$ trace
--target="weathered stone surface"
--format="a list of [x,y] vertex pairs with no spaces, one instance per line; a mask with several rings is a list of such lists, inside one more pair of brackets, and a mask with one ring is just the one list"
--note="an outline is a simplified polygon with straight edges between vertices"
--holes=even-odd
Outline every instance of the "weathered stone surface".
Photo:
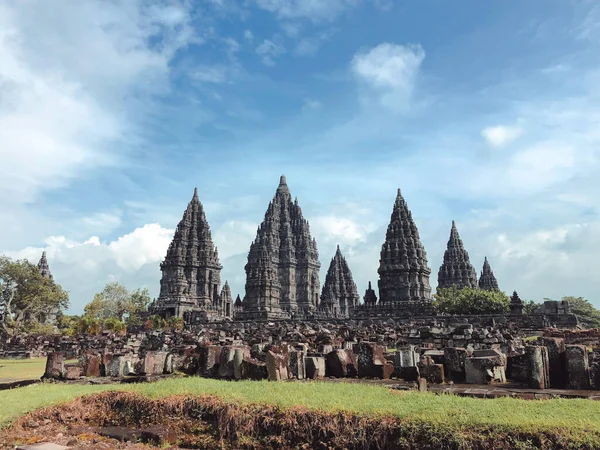
[[426,252],[421,242],[417,228],[399,188],[391,217],[390,223],[387,229],[386,238],[381,250],[380,259],[380,265],[378,271],[380,277],[379,284],[380,304],[386,304],[407,301],[422,301],[427,303],[431,302],[431,287],[429,281],[431,270],[427,264]]
[[439,384],[444,383],[445,378],[444,375],[444,366],[441,364],[435,364],[431,357],[423,357],[418,364],[419,371],[421,378],[425,379],[430,383]]
[[331,352],[326,355],[326,376],[331,377],[341,378],[348,377],[354,377],[358,376],[358,364],[356,356],[351,350],[343,349],[339,349]]
[[316,242],[311,236],[308,222],[303,216],[297,200],[293,202],[285,177],[281,176],[275,196],[269,205],[263,221],[258,230],[256,238],[251,245],[246,266],[246,295],[243,301],[244,315],[250,317],[280,318],[293,316],[302,316],[315,312],[319,299],[320,290],[319,273],[320,266]]
[[485,258],[482,271],[479,280],[478,284],[480,289],[491,291],[489,290],[497,290],[499,289],[497,280],[492,271],[486,256]]
[[315,379],[322,378],[326,376],[326,362],[324,357],[305,357],[306,377],[308,379]]
[[454,286],[458,289],[465,287],[477,287],[478,283],[476,271],[470,263],[468,252],[465,250],[454,221],[453,220],[450,235],[443,258],[443,263],[440,268],[438,274],[438,288],[449,288]]
[[267,364],[263,362],[259,361],[255,359],[248,359],[242,361],[241,366],[241,378],[244,379],[257,380],[268,379],[268,375]]
[[329,317],[337,317],[344,318],[349,317],[354,307],[358,306],[360,298],[349,267],[345,259],[342,254],[338,244],[336,252],[330,264],[326,277],[321,296],[321,302],[319,305],[319,310]]
[[448,379],[456,383],[461,383],[465,381],[465,361],[467,357],[467,353],[466,349],[449,347],[444,349],[444,365]]
[[218,374],[219,366],[220,350],[219,346],[209,345],[207,346],[202,346],[197,349],[198,355],[198,360],[199,374],[205,377],[209,378],[216,377]]
[[82,370],[80,366],[75,364],[69,364],[65,366],[66,371],[65,372],[65,378],[68,380],[76,380],[80,378],[82,374]]
[[288,355],[277,353],[271,351],[267,351],[266,361],[268,377],[269,381],[280,381],[289,379],[288,367],[289,359]]
[[566,345],[566,367],[568,383],[568,387],[572,389],[590,389],[590,376],[588,356],[586,347],[583,345]]
[[481,350],[473,352],[472,356],[466,358],[464,363],[465,377],[466,384],[485,384],[502,383],[506,382],[505,368],[506,358],[504,354],[497,350]]
[[550,387],[556,389],[562,389],[566,387],[567,381],[567,377],[565,353],[566,351],[565,342],[564,338],[542,337],[544,338],[540,338],[540,343],[547,348],[548,351],[549,367]]
[[168,352],[161,351],[147,351],[144,357],[141,372],[147,375],[162,375],[165,370],[165,365]]
[[89,354],[89,353],[85,355],[84,364],[82,370],[83,376],[88,377],[97,377],[101,376],[100,363],[101,365],[101,356],[97,354]]
[[530,387],[538,389],[545,389],[549,387],[549,376],[548,369],[549,365],[548,354],[546,347],[540,346],[525,346],[525,353],[521,356],[517,356],[513,358],[513,363],[512,378],[518,380],[527,382]]
[[42,378],[53,379],[60,379],[64,378],[65,374],[64,359],[64,354],[60,352],[50,352],[47,357],[45,372]]
[[358,376],[361,377],[387,379],[391,377],[394,371],[394,366],[392,362],[387,360],[384,355],[384,347],[380,345],[368,342],[362,342],[355,347],[355,351],[357,355],[358,367]]
[[306,374],[305,361],[306,352],[302,351],[298,351],[294,350],[289,352],[289,373],[290,377],[302,380],[306,378]]

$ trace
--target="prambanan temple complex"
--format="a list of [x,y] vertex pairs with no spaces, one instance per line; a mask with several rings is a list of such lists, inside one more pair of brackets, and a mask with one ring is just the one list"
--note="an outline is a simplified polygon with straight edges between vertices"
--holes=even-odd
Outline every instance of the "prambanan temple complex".
[[[281,176],[275,195],[268,205],[263,221],[258,228],[256,237],[249,247],[244,295],[234,301],[227,280],[221,287],[221,268],[218,251],[212,240],[210,227],[196,189],[180,221],[161,267],[160,295],[151,306],[151,312],[162,316],[183,318],[188,325],[220,321],[351,319],[427,317],[436,316],[432,303],[432,291],[429,279],[431,272],[424,247],[411,212],[399,188],[393,207],[390,221],[381,249],[379,265],[378,296],[370,282],[361,303],[351,270],[338,245],[329,267],[322,290],[319,277],[320,263],[316,240],[311,236],[309,224],[304,217],[297,198],[293,199],[285,177]],[[498,289],[498,284],[486,256],[479,280],[453,220],[447,247],[438,274],[438,287],[460,289],[467,287],[489,290]],[[515,291],[511,305],[511,314],[522,315],[523,305]]]

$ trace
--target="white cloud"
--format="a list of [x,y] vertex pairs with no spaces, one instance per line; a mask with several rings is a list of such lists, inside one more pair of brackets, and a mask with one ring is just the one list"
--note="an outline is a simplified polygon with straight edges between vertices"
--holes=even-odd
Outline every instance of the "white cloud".
[[251,30],[246,29],[245,31],[244,29],[244,34],[243,34],[245,39],[250,42],[253,40],[254,36]]
[[419,45],[399,45],[391,43],[383,43],[373,48],[363,50],[355,54],[351,63],[352,71],[358,79],[368,90],[372,94],[374,93],[381,104],[395,111],[401,111],[407,108],[414,90],[416,79],[425,56],[423,48]]
[[159,262],[165,257],[167,249],[173,237],[174,230],[162,228],[159,224],[148,224],[134,230],[134,231],[119,238],[115,241],[111,242],[108,247],[113,253],[118,266],[126,270],[136,270],[149,263],[154,262]]
[[257,5],[261,8],[274,13],[281,19],[307,19],[316,22],[329,21],[333,20],[346,11],[354,7],[358,4],[358,0],[256,0]]
[[[40,1],[0,2],[0,52],[2,59],[0,66],[0,117],[0,177],[3,181],[0,191],[0,200],[13,202],[32,201],[41,189],[59,187],[85,171],[116,163],[123,155],[107,151],[111,145],[125,138],[131,130],[131,119],[122,112],[128,108],[124,98],[135,92],[159,92],[165,88],[168,77],[170,60],[178,49],[194,40],[189,13],[184,3],[175,2],[167,6],[151,0],[116,4],[98,1],[59,3]],[[159,45],[151,44],[160,36]]]
[[306,111],[308,111],[318,109],[322,107],[322,103],[318,100],[309,98],[305,98],[303,102],[303,106],[302,109]]
[[282,55],[286,52],[285,48],[282,44],[271,41],[272,40],[265,39],[256,49],[256,53],[262,57],[262,61],[265,65],[269,66],[273,66],[276,64],[275,59]]
[[373,228],[373,224],[359,222],[348,218],[330,215],[326,216],[319,216],[312,218],[310,222],[313,233],[313,235],[318,236],[320,241],[349,245],[362,241]]
[[484,128],[481,132],[481,134],[488,143],[489,144],[494,147],[499,148],[511,143],[520,136],[524,132],[521,128],[514,126],[509,126],[497,125],[499,126],[488,127]]
[[91,232],[106,233],[111,231],[118,227],[122,224],[121,214],[120,210],[112,213],[97,213],[87,216],[82,219],[82,223],[86,230],[86,231]]

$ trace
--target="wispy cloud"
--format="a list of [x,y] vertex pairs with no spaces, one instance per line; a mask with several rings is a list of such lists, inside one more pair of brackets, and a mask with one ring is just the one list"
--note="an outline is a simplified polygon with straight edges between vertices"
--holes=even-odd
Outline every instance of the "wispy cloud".
[[514,126],[509,126],[497,125],[499,126],[487,127],[481,131],[481,134],[486,141],[493,147],[499,148],[509,144],[519,137],[524,132],[521,128]]
[[408,107],[415,85],[416,79],[425,56],[425,52],[420,45],[402,45],[390,43],[384,43],[375,47],[358,52],[354,57],[351,65],[353,72],[366,89],[366,98],[370,99],[372,95],[384,106],[395,111],[403,111]]

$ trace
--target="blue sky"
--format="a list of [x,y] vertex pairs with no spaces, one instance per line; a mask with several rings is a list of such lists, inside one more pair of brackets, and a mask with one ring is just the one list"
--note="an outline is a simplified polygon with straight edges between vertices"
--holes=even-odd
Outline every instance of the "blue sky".
[[595,1],[539,0],[526,1],[276,0],[134,1],[0,1],[0,219],[0,252],[37,261],[45,249],[55,278],[71,293],[72,312],[79,312],[108,281],[119,280],[129,288],[148,287],[154,296],[159,292],[159,264],[196,185],[224,265],[222,279],[228,279],[234,293],[243,295],[245,255],[283,173],[293,195],[297,196],[318,243],[323,277],[338,243],[347,258],[362,295],[369,280],[377,281],[378,258],[397,188],[401,188],[416,221],[427,252],[434,286],[453,218],[478,273],[487,255],[502,289],[528,299],[580,294],[600,306],[597,256],[600,251],[599,194],[600,5]]

